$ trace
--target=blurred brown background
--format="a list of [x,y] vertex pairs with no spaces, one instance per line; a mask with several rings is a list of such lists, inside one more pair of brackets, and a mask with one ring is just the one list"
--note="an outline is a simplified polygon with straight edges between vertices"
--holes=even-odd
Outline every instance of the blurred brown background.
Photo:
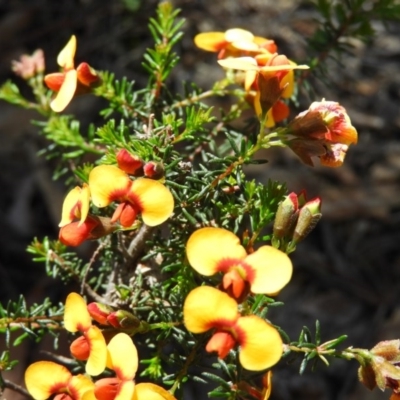
[[[400,338],[400,144],[399,140],[400,58],[400,23],[389,23],[386,30],[381,22],[373,21],[377,39],[369,45],[354,40],[352,53],[344,56],[341,65],[330,60],[328,67],[330,81],[328,85],[315,81],[316,97],[340,102],[347,110],[359,133],[359,145],[352,146],[342,169],[307,168],[288,150],[278,150],[268,153],[269,164],[252,168],[248,173],[265,183],[269,179],[286,181],[291,192],[306,188],[310,196],[320,195],[323,200],[323,220],[293,256],[295,267],[294,279],[279,297],[286,303],[285,308],[276,308],[270,315],[272,321],[280,325],[295,339],[304,324],[313,329],[316,318],[321,322],[323,341],[347,333],[347,346],[371,348],[378,340]],[[96,68],[113,71],[117,77],[127,76],[141,87],[145,84],[145,75],[141,63],[143,52],[153,44],[147,28],[148,17],[153,15],[158,1],[130,0],[76,0],[72,1],[30,0],[2,0],[0,4],[0,80],[13,79],[28,97],[30,92],[23,81],[13,75],[10,69],[11,61],[40,47],[45,51],[47,72],[57,71],[56,56],[73,33],[78,37],[77,62],[86,61]],[[35,155],[45,142],[29,122],[38,115],[0,102],[0,298],[3,303],[23,292],[31,302],[49,296],[55,301],[63,301],[67,288],[45,276],[42,265],[32,263],[25,249],[34,236],[56,238],[61,205],[65,190],[62,183],[51,180],[53,164]],[[239,0],[202,1],[174,0],[187,20],[184,28],[186,33],[178,48],[182,61],[174,72],[170,84],[176,91],[181,90],[183,80],[193,80],[206,90],[223,74],[213,55],[194,48],[192,38],[197,32],[241,27],[276,41],[280,52],[295,60],[305,60],[307,53],[305,38],[311,36],[316,26],[314,9],[307,1]],[[320,365],[314,373],[307,369],[303,376],[298,376],[299,361],[290,364],[284,359],[274,373],[272,400],[371,400],[388,399],[389,393],[370,392],[357,382],[355,362],[333,361],[329,368]],[[100,121],[97,113],[103,102],[87,95],[74,100],[68,111],[77,115],[84,123]],[[20,367],[6,377],[20,383],[22,371],[33,355],[35,344],[27,342],[12,351],[12,358],[20,360]],[[17,394],[8,392],[4,398],[18,400]],[[304,108],[313,100],[303,98]]]

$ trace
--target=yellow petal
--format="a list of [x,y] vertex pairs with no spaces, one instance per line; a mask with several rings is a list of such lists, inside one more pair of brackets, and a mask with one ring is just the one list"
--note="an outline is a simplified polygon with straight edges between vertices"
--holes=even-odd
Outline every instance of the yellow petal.
[[225,33],[221,32],[205,32],[199,34],[195,36],[194,41],[197,47],[203,50],[214,52],[219,51],[226,42],[225,39]]
[[80,223],[81,225],[88,215],[90,198],[90,193],[88,185],[84,183],[82,188],[78,186],[73,189],[69,192],[64,200],[62,210],[62,218],[59,227],[62,227],[72,222],[76,218],[80,218]]
[[90,354],[86,364],[86,371],[89,375],[96,376],[100,374],[104,371],[106,367],[107,357],[107,346],[103,335],[100,329],[96,326],[92,326],[86,331],[85,335],[89,343],[90,347]]
[[282,64],[280,65],[268,65],[260,67],[260,70],[263,71],[269,72],[269,71],[273,72],[278,71],[288,70],[288,71],[296,69],[303,69],[301,70],[309,69],[309,66],[305,65],[291,65],[287,64],[283,65]]
[[282,340],[277,330],[272,326],[262,319],[254,315],[239,318],[237,322],[237,326],[244,334],[239,340],[241,347],[239,354],[239,360],[243,367],[249,370],[258,371],[272,367],[275,364],[279,361],[282,355]]
[[219,264],[225,259],[234,259],[241,260],[245,258],[247,254],[245,250],[241,245],[238,237],[230,231],[221,228],[207,227],[195,231],[190,237],[187,243],[186,248],[187,257],[190,264],[196,271],[203,275],[208,276],[215,274],[218,270]]
[[238,50],[252,52],[259,51],[259,48],[257,44],[251,41],[245,40],[236,40],[231,43],[231,45],[232,47]]
[[250,42],[253,41],[254,35],[250,32],[246,30],[238,28],[234,28],[227,30],[225,33],[225,40],[228,42],[242,41],[246,41]]
[[254,278],[250,284],[252,293],[273,294],[278,292],[290,281],[292,274],[292,264],[290,258],[283,252],[271,246],[261,246],[258,250],[246,257],[245,262],[250,265],[255,272]]
[[137,350],[131,338],[126,333],[117,333],[110,341],[107,347],[108,351],[107,363],[107,367],[115,371],[119,379],[124,380],[132,380],[135,376],[138,366],[138,355]]
[[66,388],[71,377],[71,373],[65,367],[50,361],[41,361],[30,365],[25,372],[25,383],[28,391],[35,400],[44,400],[49,398],[52,394],[57,393],[57,390],[61,388]]
[[91,327],[91,318],[87,308],[86,302],[79,294],[72,292],[67,297],[65,305],[64,318],[64,328],[70,332],[74,332],[79,331],[83,332]]
[[143,178],[139,178],[134,181],[131,188],[131,192],[138,201],[140,205],[142,218],[145,224],[149,226],[156,226],[161,224],[171,216],[174,206],[174,200],[172,195],[168,188],[159,182],[151,179]]
[[226,323],[225,324],[233,323],[238,319],[237,302],[227,294],[215,288],[206,286],[202,286],[192,290],[186,298],[184,304],[183,312],[184,316],[184,324],[189,331],[195,333],[202,333],[214,327],[224,327],[220,324]]
[[69,69],[74,68],[74,58],[76,51],[76,46],[77,44],[75,35],[72,35],[69,41],[66,45],[61,51],[58,55],[57,60],[58,65],[65,69]]
[[225,68],[241,70],[245,71],[254,70],[258,70],[261,68],[257,65],[257,61],[254,58],[250,57],[240,57],[236,58],[229,58],[221,60],[218,60],[218,62],[221,66]]
[[245,74],[245,79],[244,86],[246,91],[248,91],[252,88],[251,87],[255,81],[258,73],[258,71],[254,70],[247,70]]
[[114,400],[130,400],[134,398],[135,387],[135,383],[132,381],[124,381],[120,386],[119,391]]
[[282,93],[282,97],[285,98],[289,98],[292,96],[294,89],[294,71],[290,70],[282,79],[280,83],[281,88],[285,87],[284,91]]
[[89,186],[93,204],[98,207],[106,207],[113,201],[123,197],[127,194],[131,184],[131,181],[126,173],[117,167],[109,165],[101,165],[92,169],[89,175]]
[[152,383],[140,383],[135,386],[135,390],[133,400],[177,400],[173,395],[163,388],[159,386]]
[[59,91],[54,99],[50,104],[51,109],[56,112],[60,112],[65,109],[72,99],[75,93],[77,85],[77,71],[73,69],[65,72],[65,78]]
[[[70,393],[74,393],[78,396],[73,398],[77,400],[82,400],[84,396],[87,392],[91,392],[93,395],[92,399],[95,399],[94,392],[93,393],[94,385],[94,384],[89,377],[79,374],[81,375],[73,376],[72,377],[68,385],[68,389]],[[86,397],[87,400],[91,397]]]

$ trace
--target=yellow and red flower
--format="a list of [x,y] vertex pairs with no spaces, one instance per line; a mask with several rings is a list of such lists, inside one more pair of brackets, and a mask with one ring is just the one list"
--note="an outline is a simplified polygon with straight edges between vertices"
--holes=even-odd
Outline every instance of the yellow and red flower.
[[206,347],[207,352],[217,352],[219,358],[224,358],[236,345],[240,346],[239,359],[243,367],[249,370],[259,371],[271,367],[279,361],[282,355],[282,340],[277,330],[264,320],[254,315],[244,316],[239,315],[236,301],[227,294],[215,288],[202,286],[191,291],[185,300],[183,312],[185,326],[191,333],[203,333],[214,328],[214,332]]
[[308,69],[307,65],[298,65],[288,59],[284,55],[265,53],[250,57],[242,57],[219,60],[218,63],[225,68],[245,71],[244,85],[245,89],[248,93],[247,97],[254,108],[257,116],[267,115],[266,126],[271,127],[289,116],[289,109],[287,105],[281,101],[279,101],[280,97],[289,98],[292,96],[294,88],[294,69]]
[[299,114],[288,126],[288,133],[297,138],[287,141],[288,146],[299,156],[304,163],[313,166],[311,157],[315,156],[319,157],[322,165],[333,167],[337,167],[342,165],[349,146],[358,142],[358,135],[356,130],[352,125],[349,117],[344,107],[333,101],[323,101],[321,102],[314,102],[310,105],[309,109]]
[[161,183],[152,179],[140,178],[132,181],[125,172],[115,166],[107,165],[96,166],[90,173],[89,178],[89,185],[93,203],[98,207],[105,207],[114,201],[120,202],[113,215],[111,221],[115,222],[119,220],[120,224],[124,227],[130,227],[134,222],[138,214],[141,214],[144,223],[149,226],[156,226],[161,224],[171,216],[174,205],[174,201],[171,192]]
[[83,375],[72,375],[68,369],[63,366],[53,362],[47,361],[40,361],[30,365],[25,372],[25,381],[27,389],[31,396],[36,400],[45,400],[51,398],[55,400],[96,400],[93,392],[94,384],[89,378]]
[[60,224],[59,222],[59,227],[62,227],[70,223],[76,219],[80,219],[79,226],[85,221],[89,211],[90,199],[90,192],[89,187],[85,182],[82,187],[82,188],[78,186],[71,190],[67,195],[64,200],[62,210],[62,216]]
[[60,112],[64,110],[76,94],[81,94],[90,92],[91,88],[98,83],[100,79],[96,71],[85,62],[80,63],[76,69],[74,66],[74,58],[76,51],[76,37],[73,35],[67,44],[58,55],[57,60],[58,65],[62,68],[62,72],[47,74],[44,78],[46,85],[52,90],[58,93],[50,105],[53,111]]
[[194,39],[196,46],[203,50],[214,52],[218,52],[218,58],[220,59],[232,56],[237,56],[245,54],[271,53],[275,53],[277,49],[275,42],[266,38],[255,36],[249,31],[238,28],[234,28],[223,32],[206,32],[196,35]]
[[221,228],[207,227],[196,231],[190,236],[186,248],[188,260],[191,266],[202,275],[211,276],[218,272],[224,273],[222,287],[236,299],[241,299],[249,287],[252,292],[273,295],[280,291],[290,280],[292,273],[292,263],[287,255],[274,247],[265,245],[261,247],[251,254],[247,254],[238,237],[230,231]]
[[86,361],[86,372],[90,375],[95,376],[101,374],[104,370],[106,366],[107,356],[107,346],[103,335],[100,329],[96,326],[92,324],[91,317],[88,311],[85,300],[77,293],[70,293],[66,300],[64,318],[64,326],[66,330],[73,333],[78,331],[84,334],[72,342],[70,349],[73,356],[78,359]]

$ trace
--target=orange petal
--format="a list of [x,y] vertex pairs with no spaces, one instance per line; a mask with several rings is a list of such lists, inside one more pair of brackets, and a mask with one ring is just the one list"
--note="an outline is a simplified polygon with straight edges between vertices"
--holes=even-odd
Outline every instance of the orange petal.
[[55,97],[50,104],[51,109],[56,112],[60,112],[65,109],[72,99],[75,93],[77,85],[77,71],[73,69],[65,73],[65,78],[59,91]]
[[89,209],[90,195],[90,191],[88,186],[85,182],[82,187],[77,186],[69,192],[64,200],[62,210],[62,218],[59,227],[65,226],[70,223],[76,218],[80,218],[80,224],[82,224],[85,220],[88,214]]
[[74,68],[74,58],[75,56],[77,43],[75,35],[72,35],[69,41],[61,51],[58,55],[57,60],[58,65],[63,68],[66,69],[70,69]]
[[124,381],[120,386],[119,391],[117,395],[114,400],[130,400],[133,398],[135,390],[135,383],[131,380],[129,381]]
[[65,367],[50,361],[41,361],[30,365],[25,372],[25,383],[28,391],[35,400],[43,400],[48,399],[51,395],[56,393],[60,390],[66,388],[71,377],[71,373]]
[[94,389],[94,384],[89,377],[79,374],[81,375],[73,376],[72,377],[68,385],[69,392],[74,394],[74,400],[82,400],[84,395],[89,392],[93,393],[92,397],[87,396],[85,399],[89,399],[90,398],[95,399],[93,391]]
[[205,32],[199,34],[195,36],[194,41],[195,45],[201,49],[207,51],[216,52],[222,49],[226,44],[225,33],[221,32]]
[[93,84],[99,81],[100,79],[97,73],[88,63],[84,62],[83,62],[76,68],[77,72],[78,81],[82,84],[89,87]]
[[241,245],[238,237],[230,231],[221,228],[207,227],[195,231],[190,237],[187,243],[186,248],[187,257],[190,264],[196,271],[203,275],[208,276],[215,274],[218,270],[218,264],[225,259],[236,259],[241,260],[245,258],[247,254],[245,250]]
[[93,204],[98,207],[106,207],[113,201],[124,198],[128,192],[131,185],[131,181],[126,173],[117,167],[110,165],[101,165],[92,169],[89,175],[89,186]]
[[86,371],[89,375],[96,376],[100,374],[104,371],[106,367],[107,357],[107,346],[103,335],[100,329],[96,326],[92,326],[85,332],[85,336],[90,344],[90,354],[86,364]]
[[283,252],[271,246],[261,246],[258,250],[246,257],[245,262],[251,266],[255,272],[254,276],[254,280],[250,283],[251,291],[255,293],[270,294],[274,294],[278,292],[290,281],[292,274],[292,264],[290,258]]
[[173,395],[163,388],[159,386],[152,383],[140,383],[135,386],[135,390],[134,395],[132,400],[177,400]]
[[131,188],[131,194],[133,194],[138,203],[144,223],[149,226],[156,226],[161,224],[171,216],[174,206],[174,200],[172,195],[168,188],[159,182],[151,179],[139,178],[134,181]]
[[88,216],[86,220],[83,223],[79,222],[73,222],[61,227],[59,234],[59,238],[60,242],[67,246],[71,246],[75,247],[81,245],[85,240],[101,237],[101,236],[93,237],[92,232],[100,223],[96,217],[92,217]]
[[218,60],[218,62],[222,67],[232,69],[242,70],[244,71],[259,70],[259,68],[257,64],[257,61],[252,57],[239,57],[235,58],[229,58],[221,60]]
[[64,326],[67,331],[72,332],[80,331],[83,332],[87,330],[91,327],[91,318],[87,308],[86,302],[79,294],[72,292],[67,297],[65,305],[64,320]]
[[44,81],[50,90],[57,92],[59,91],[64,81],[65,77],[65,73],[58,72],[56,73],[47,74],[44,78]]
[[186,298],[184,304],[183,312],[184,316],[184,324],[189,331],[195,333],[202,333],[214,327],[220,327],[218,328],[228,327],[237,320],[238,316],[237,305],[236,301],[227,294],[215,288],[206,286],[203,286],[193,289]]
[[115,371],[119,379],[124,380],[132,380],[135,376],[138,366],[138,355],[137,350],[131,338],[126,333],[117,333],[110,341],[107,347],[108,351],[107,354],[107,367]]
[[282,340],[277,330],[272,326],[262,319],[254,315],[239,318],[236,325],[241,332],[238,339],[241,346],[239,354],[239,360],[243,367],[249,370],[258,371],[269,368],[278,362],[282,355]]

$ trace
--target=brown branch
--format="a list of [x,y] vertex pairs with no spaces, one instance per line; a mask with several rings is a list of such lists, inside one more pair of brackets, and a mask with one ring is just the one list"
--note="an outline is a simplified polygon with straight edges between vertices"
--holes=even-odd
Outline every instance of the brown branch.
[[32,399],[32,397],[26,389],[18,385],[13,382],[6,379],[3,379],[3,387],[7,389],[9,389],[13,391],[23,395],[31,399]]

